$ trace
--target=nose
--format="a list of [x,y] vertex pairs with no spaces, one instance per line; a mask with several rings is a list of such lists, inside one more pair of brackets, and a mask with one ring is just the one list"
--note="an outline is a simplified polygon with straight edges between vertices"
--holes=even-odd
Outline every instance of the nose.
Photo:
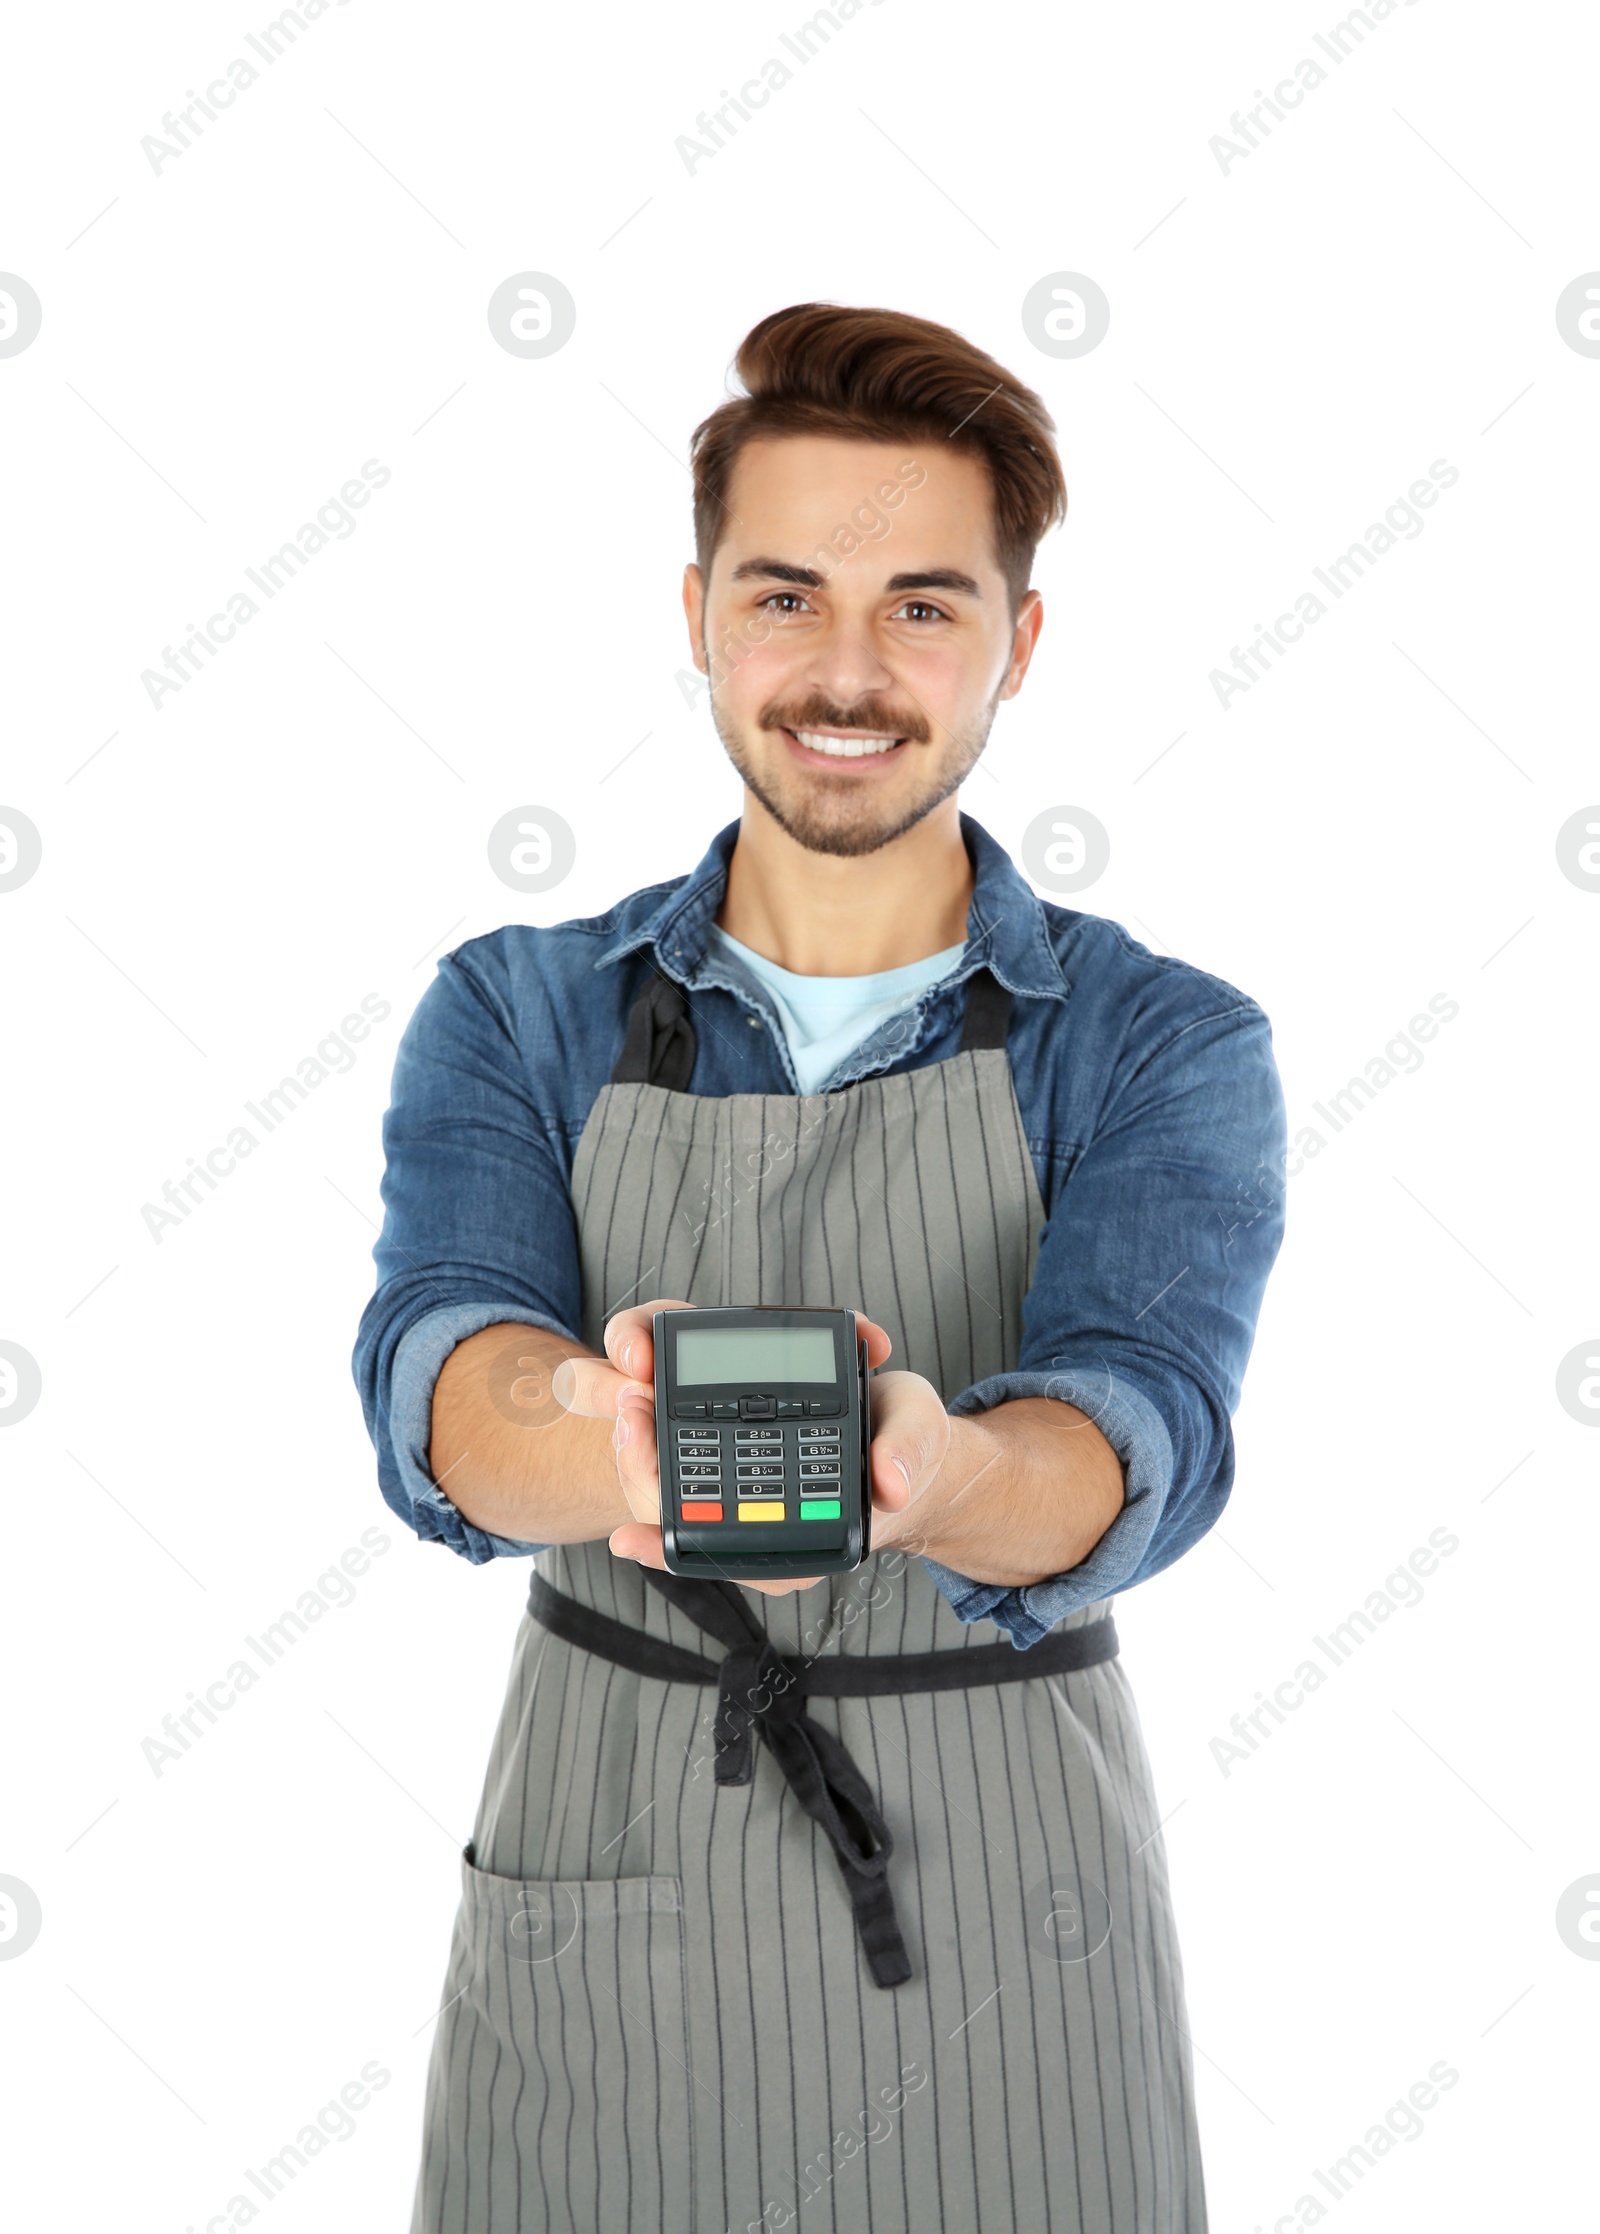
[[803,682],[842,709],[856,708],[875,695],[893,688],[895,678],[876,647],[867,620],[837,613],[825,636],[814,642],[803,671]]

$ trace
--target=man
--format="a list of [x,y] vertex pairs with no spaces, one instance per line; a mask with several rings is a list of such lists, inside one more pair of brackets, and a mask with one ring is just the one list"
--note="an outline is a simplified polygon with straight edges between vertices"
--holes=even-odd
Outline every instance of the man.
[[[1206,2224],[1179,1967],[1157,1808],[1108,1602],[1188,1549],[1221,1512],[1234,1472],[1230,1421],[1280,1230],[1283,1112],[1265,1016],[1246,996],[1092,916],[1043,904],[956,799],[1001,702],[1022,687],[1043,617],[1028,577],[1037,540],[1065,511],[1052,423],[1037,396],[959,335],[901,314],[806,304],[762,321],[736,359],[743,386],[694,437],[696,558],[683,588],[691,646],[745,802],[696,867],[583,922],[505,929],[448,955],[404,1036],[386,1128],[386,1222],[355,1360],[387,1500],[419,1532],[475,1560],[534,1551],[535,1571],[471,1846],[430,2078],[414,2230],[958,2229],[1194,2234]],[[855,1308],[874,1364],[873,1557],[814,1584],[691,1584],[663,1573],[652,1407],[651,1312],[676,1303]]]

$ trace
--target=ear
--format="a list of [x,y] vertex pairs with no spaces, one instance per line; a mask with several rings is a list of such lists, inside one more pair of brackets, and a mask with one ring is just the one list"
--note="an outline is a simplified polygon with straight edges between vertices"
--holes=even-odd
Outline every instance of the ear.
[[705,588],[699,566],[692,562],[685,566],[682,593],[684,611],[690,639],[693,664],[701,674],[707,673],[707,662],[704,650],[704,624]]
[[1014,630],[1011,661],[998,695],[1002,699],[1010,699],[1019,691],[1031,661],[1042,626],[1043,616],[1042,599],[1039,592],[1030,589],[1026,594],[1019,609]]

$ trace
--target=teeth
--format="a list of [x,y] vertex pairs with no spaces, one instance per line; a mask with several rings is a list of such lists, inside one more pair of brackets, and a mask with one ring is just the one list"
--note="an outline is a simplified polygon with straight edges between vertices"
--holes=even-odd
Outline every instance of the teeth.
[[834,757],[856,757],[878,755],[893,748],[903,740],[887,737],[843,737],[827,734],[797,730],[793,733],[806,748]]

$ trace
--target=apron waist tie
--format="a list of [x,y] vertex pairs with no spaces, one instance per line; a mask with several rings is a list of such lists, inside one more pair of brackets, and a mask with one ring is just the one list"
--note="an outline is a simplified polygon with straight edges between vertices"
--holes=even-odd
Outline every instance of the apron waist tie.
[[828,1837],[843,1875],[870,1973],[877,1985],[891,1988],[910,1979],[911,1969],[886,1875],[894,1841],[873,1794],[846,1747],[804,1711],[804,1696],[873,1696],[967,1688],[1080,1670],[1112,1659],[1120,1649],[1112,1617],[1052,1632],[1026,1651],[1002,1644],[907,1654],[789,1658],[777,1652],[747,1602],[732,1584],[693,1581],[645,1568],[645,1581],[729,1649],[719,1662],[650,1635],[554,1589],[537,1572],[530,1578],[529,1614],[551,1633],[645,1677],[715,1687],[714,1780],[718,1786],[751,1782],[758,1732],[805,1812]]

